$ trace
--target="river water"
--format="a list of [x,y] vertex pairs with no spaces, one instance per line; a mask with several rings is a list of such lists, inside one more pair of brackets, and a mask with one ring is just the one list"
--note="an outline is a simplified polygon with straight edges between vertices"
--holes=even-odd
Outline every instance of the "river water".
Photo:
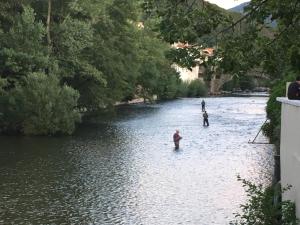
[[[249,139],[253,139],[265,119],[265,109],[267,98],[261,97],[229,97],[227,98],[206,98],[210,127],[202,127],[201,99],[183,99],[152,105],[136,105],[120,107],[113,118],[104,120],[98,119],[79,127],[78,131],[71,137],[48,137],[40,138],[0,137],[0,224],[90,224],[111,225],[115,224],[176,225],[224,225],[234,218],[233,213],[239,211],[239,205],[245,201],[245,193],[241,184],[237,179],[237,175],[252,181],[268,184],[271,180],[273,168],[272,145],[253,145],[247,143]],[[183,137],[179,151],[174,150],[172,136],[177,127]],[[260,141],[266,141],[262,136]]]

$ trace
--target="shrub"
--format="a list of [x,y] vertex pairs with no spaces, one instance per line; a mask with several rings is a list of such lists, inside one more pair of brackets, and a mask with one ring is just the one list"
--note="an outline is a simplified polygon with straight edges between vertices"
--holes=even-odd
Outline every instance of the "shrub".
[[66,85],[60,86],[58,79],[54,76],[48,76],[42,73],[32,73],[27,76],[22,83],[17,85],[16,88],[3,97],[5,104],[2,104],[6,109],[3,116],[3,121],[6,121],[6,125],[7,129],[15,130],[16,131],[21,130],[21,132],[27,135],[40,135],[67,134],[71,134],[75,128],[75,123],[80,121],[80,114],[76,108],[79,95],[77,91]]
[[187,97],[188,95],[189,87],[189,83],[187,82],[181,82],[178,88],[178,93],[176,94],[180,97]]
[[206,96],[207,94],[207,89],[204,83],[200,80],[196,79],[196,80],[191,81],[188,86],[188,97],[199,97]]
[[279,184],[270,187],[264,188],[262,184],[257,185],[239,177],[238,176],[238,180],[242,182],[244,187],[245,187],[248,198],[248,200],[245,204],[241,205],[241,213],[235,213],[236,220],[229,223],[232,225],[293,225],[297,225],[299,221],[295,215],[295,204],[289,200],[281,201],[281,195],[292,187],[281,188]]
[[208,91],[207,88],[204,83],[200,80],[197,79],[190,82],[185,81],[181,82],[178,88],[178,92],[177,96],[182,97],[198,97],[207,96]]

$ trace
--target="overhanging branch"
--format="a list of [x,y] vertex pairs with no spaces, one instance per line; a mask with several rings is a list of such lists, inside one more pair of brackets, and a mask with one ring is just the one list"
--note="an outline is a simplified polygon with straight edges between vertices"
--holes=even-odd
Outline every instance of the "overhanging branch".
[[229,26],[217,33],[217,35],[218,35],[227,31],[234,28],[236,25],[240,23],[246,19],[259,9],[262,5],[266,3],[269,0],[263,0],[261,3],[254,8],[248,13],[243,16],[235,22]]

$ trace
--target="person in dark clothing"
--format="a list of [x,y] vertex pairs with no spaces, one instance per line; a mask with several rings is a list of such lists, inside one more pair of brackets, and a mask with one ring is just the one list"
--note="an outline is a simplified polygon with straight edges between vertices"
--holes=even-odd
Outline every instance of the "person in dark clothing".
[[179,130],[176,130],[176,132],[173,136],[173,140],[175,145],[175,149],[179,149],[179,142],[182,138],[179,134]]
[[208,115],[206,111],[204,111],[203,116],[203,126],[209,126],[208,117]]
[[295,81],[290,84],[288,88],[288,99],[295,100],[300,100],[300,76],[298,76]]
[[205,101],[203,99],[201,103],[202,107],[202,112],[206,111],[205,110]]

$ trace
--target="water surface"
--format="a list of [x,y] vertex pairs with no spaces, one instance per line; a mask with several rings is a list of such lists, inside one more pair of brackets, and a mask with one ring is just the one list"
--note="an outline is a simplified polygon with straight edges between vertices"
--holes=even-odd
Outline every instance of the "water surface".
[[[271,178],[273,164],[272,145],[252,145],[247,143],[249,139],[253,139],[265,119],[265,109],[267,98],[258,97],[242,98],[237,96],[227,98],[206,98],[210,127],[202,127],[201,99],[184,99],[152,105],[138,105],[121,107],[113,119],[103,121],[99,119],[81,126],[73,137],[48,137],[40,138],[0,137],[0,224],[98,224],[105,225],[118,224],[173,225],[179,224],[188,225],[227,225],[239,207],[245,200],[245,194],[241,184],[235,177],[239,174],[244,178],[257,182],[268,183]],[[179,151],[174,151],[172,136],[177,127],[183,137]]]

